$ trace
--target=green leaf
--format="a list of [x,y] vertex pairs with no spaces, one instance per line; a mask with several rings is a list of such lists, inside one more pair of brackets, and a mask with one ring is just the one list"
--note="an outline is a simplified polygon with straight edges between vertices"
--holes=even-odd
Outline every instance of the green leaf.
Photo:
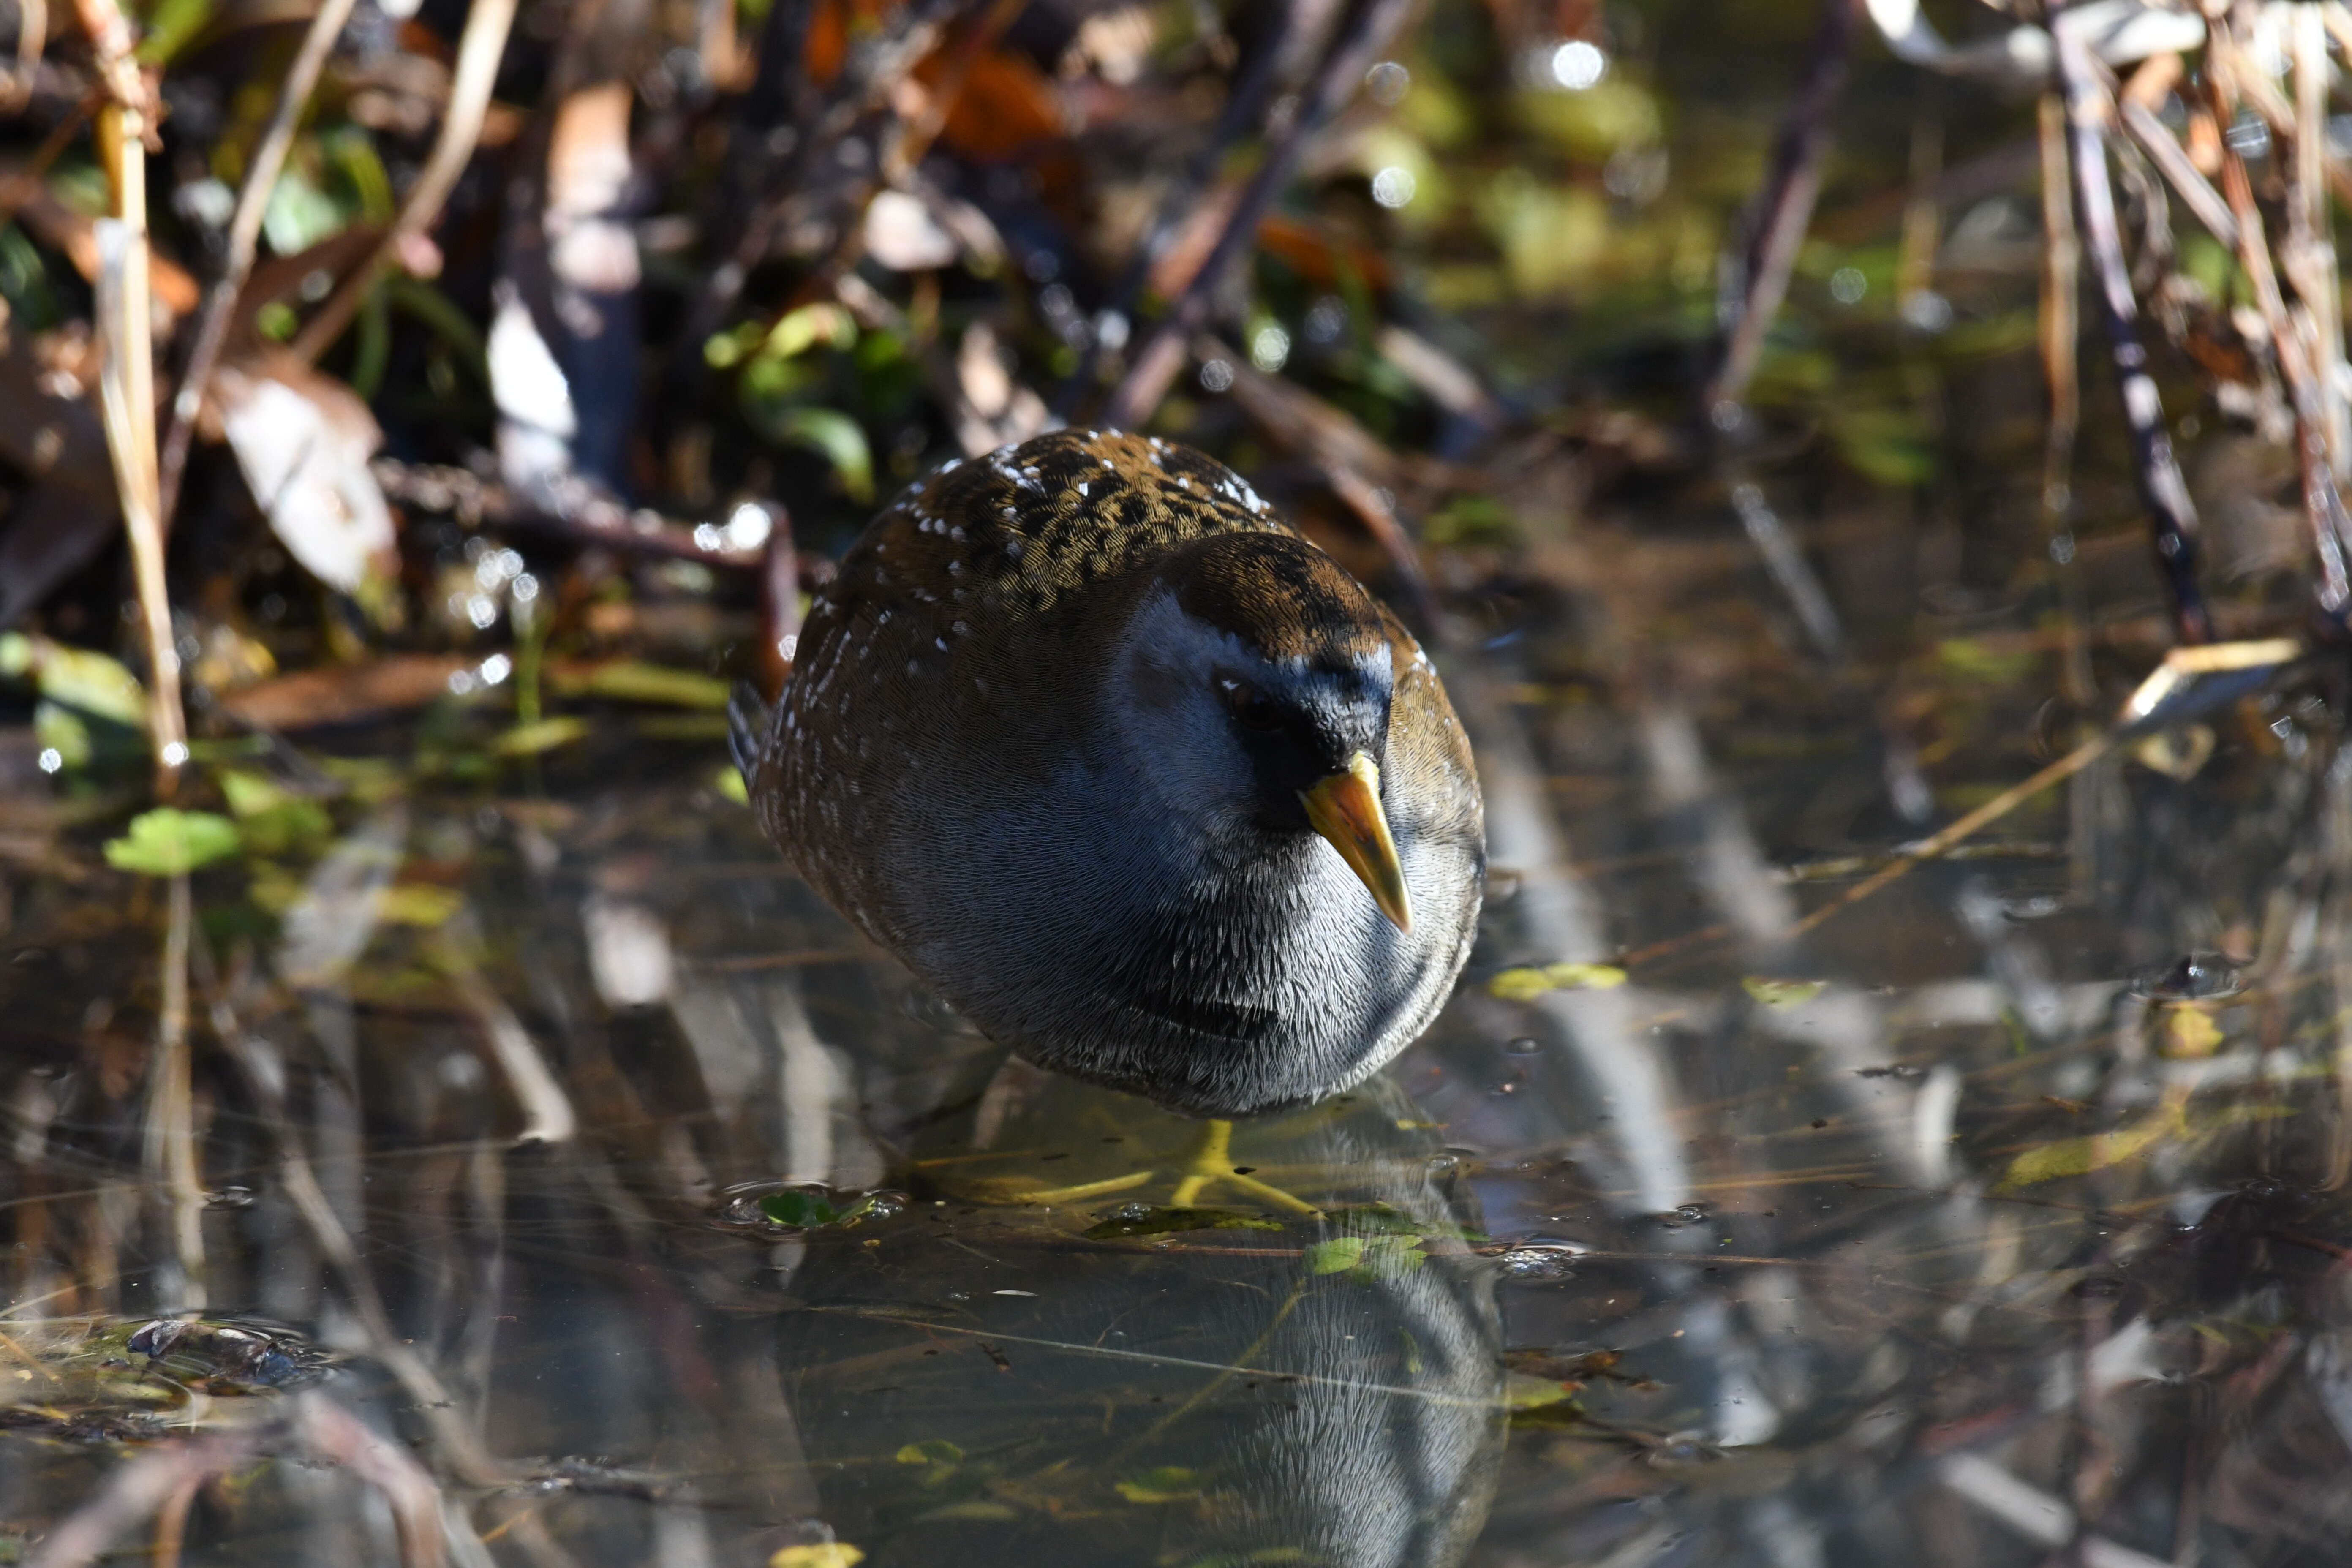
[[61,768],[78,770],[89,766],[96,749],[89,723],[75,710],[44,699],[35,706],[33,727],[37,746],[58,752]]
[[161,0],[147,16],[144,33],[134,53],[141,65],[159,67],[172,62],[210,23],[215,8],[214,0]]
[[1115,1483],[1117,1490],[1129,1501],[1140,1504],[1162,1504],[1191,1500],[1200,1496],[1202,1481],[1196,1472],[1181,1467],[1165,1466],[1150,1468],[1136,1477]]
[[857,336],[856,322],[845,308],[834,301],[818,301],[787,311],[768,333],[757,351],[764,357],[789,358],[822,342],[844,351],[855,345]]
[[43,698],[132,729],[143,728],[146,721],[146,693],[138,679],[118,661],[103,654],[20,633],[0,634],[0,676],[30,679]]
[[748,806],[751,803],[748,786],[741,773],[734,764],[730,763],[722,765],[712,777],[712,785],[721,796],[736,805]]
[[964,1451],[954,1443],[942,1439],[930,1439],[907,1445],[898,1449],[894,1457],[898,1463],[910,1465],[958,1464],[965,1458]]
[[289,792],[262,774],[238,770],[224,770],[216,776],[231,813],[239,822],[247,847],[261,854],[279,854],[318,843],[332,833],[331,820],[321,803]]
[[1162,1207],[1134,1203],[1108,1212],[1103,1219],[1082,1233],[1089,1238],[1101,1239],[1170,1234],[1199,1230],[1244,1230],[1280,1231],[1280,1223],[1234,1211],[1204,1207]]
[[761,1196],[758,1206],[767,1217],[777,1224],[802,1228],[814,1227],[836,1223],[844,1217],[844,1211],[837,1208],[823,1194],[796,1189],[789,1189]]
[[104,845],[105,859],[115,868],[160,877],[180,875],[237,852],[241,842],[236,825],[217,814],[162,807],[145,813],[131,820],[127,835]]
[[870,451],[862,427],[846,415],[829,408],[800,406],[774,410],[766,420],[775,438],[813,448],[829,459],[852,500],[864,505],[874,499],[875,486]]
[[1309,1274],[1318,1276],[1344,1272],[1357,1268],[1362,1264],[1370,1238],[1359,1236],[1337,1237],[1312,1244],[1306,1250],[1305,1256]]

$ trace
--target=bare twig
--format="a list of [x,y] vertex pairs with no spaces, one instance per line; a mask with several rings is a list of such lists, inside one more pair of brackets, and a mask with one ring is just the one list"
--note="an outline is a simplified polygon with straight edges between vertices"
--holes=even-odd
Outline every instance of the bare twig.
[[467,469],[377,458],[370,468],[388,498],[422,510],[450,514],[467,529],[490,526],[536,532],[630,554],[698,562],[718,569],[758,571],[766,560],[761,551],[741,549],[727,542],[725,531],[717,524],[681,522],[645,508],[630,509],[596,485],[575,476],[564,476],[540,485],[541,493],[526,500],[503,484],[485,480]]
[[499,64],[515,16],[518,0],[474,0],[461,37],[442,126],[432,150],[393,222],[367,258],[345,277],[289,344],[292,353],[306,362],[313,361],[341,336],[392,256],[434,226],[478,142]]
[[2226,201],[2197,169],[2170,132],[2144,106],[2127,100],[2119,104],[2122,125],[2180,196],[2184,204],[2215,238],[2234,250],[2239,242],[2238,226]]
[[1780,308],[1817,197],[1833,110],[1842,94],[1862,11],[1860,0],[1824,0],[1809,55],[1806,71],[1775,138],[1769,175],[1744,223],[1745,250],[1727,258],[1717,303],[1721,342],[1716,368],[1703,394],[1703,410],[1722,428],[1736,425],[1738,406],[1760,357],[1764,338]]
[[[2316,597],[2322,611],[2340,621],[2352,614],[2352,574],[2347,574],[2347,549],[2352,546],[2352,515],[2347,515],[2326,447],[2326,416],[2305,342],[2286,307],[2272,261],[2262,218],[2242,159],[2232,152],[2224,153],[2222,185],[2239,222],[2239,261],[2249,278],[2295,414],[2297,457],[2305,515],[2320,572]],[[2231,108],[2221,72],[2209,74],[2208,89],[2216,113],[2226,115]]]
[[288,70],[272,118],[247,171],[227,230],[224,266],[207,298],[184,375],[173,404],[171,422],[162,447],[159,477],[159,514],[168,532],[196,419],[210,379],[226,341],[238,296],[253,267],[262,223],[304,110],[356,0],[324,0]]
[[2352,472],[2352,412],[2343,382],[2345,361],[2337,259],[2327,206],[2326,97],[2329,70],[2324,22],[2317,5],[2305,5],[2292,11],[2296,120],[2287,200],[2289,237],[2281,259],[2305,311],[2314,363],[2313,371],[2331,471],[2339,482]]
[[2135,473],[2144,507],[2149,516],[2158,566],[2171,589],[2178,636],[2185,642],[2210,641],[2212,626],[2197,580],[2197,515],[2173,452],[2159,395],[2137,331],[2138,310],[2124,259],[2105,157],[2108,98],[2086,47],[2063,26],[2053,26],[2056,68],[2066,107],[2077,217],[2094,265],[2115,372],[2134,454]]
[[1139,427],[1151,417],[1185,361],[1193,338],[1204,325],[1223,282],[1254,246],[1263,217],[1297,167],[1307,145],[1349,100],[1408,15],[1414,0],[1362,0],[1327,58],[1308,99],[1286,133],[1272,148],[1235,205],[1215,246],[1171,309],[1138,352],[1128,373],[1105,406],[1102,421],[1116,427]]
[[[1309,7],[1295,0],[1285,5],[1280,28],[1260,44],[1250,63],[1226,96],[1218,119],[1202,146],[1162,196],[1124,273],[1109,293],[1108,309],[1123,322],[1132,318],[1137,301],[1159,258],[1185,215],[1192,211],[1235,140],[1249,127],[1265,120],[1281,77],[1281,65]],[[1089,333],[1076,367],[1055,395],[1052,411],[1060,418],[1068,418],[1087,388],[1093,384],[1102,346],[1097,334]]]

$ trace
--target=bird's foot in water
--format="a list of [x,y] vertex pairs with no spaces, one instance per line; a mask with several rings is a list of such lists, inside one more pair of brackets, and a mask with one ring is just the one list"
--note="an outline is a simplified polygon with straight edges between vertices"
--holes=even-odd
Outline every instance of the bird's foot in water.
[[1231,1152],[1233,1122],[1223,1120],[1208,1120],[1188,1144],[1153,1154],[1149,1166],[1108,1179],[1061,1187],[1006,1193],[1005,1197],[1030,1205],[1061,1205],[1118,1194],[1141,1193],[1162,1182],[1170,1185],[1169,1208],[1198,1207],[1206,1194],[1227,1190],[1245,1194],[1280,1212],[1301,1216],[1318,1215],[1322,1210],[1282,1188],[1255,1178],[1250,1167],[1234,1165]]

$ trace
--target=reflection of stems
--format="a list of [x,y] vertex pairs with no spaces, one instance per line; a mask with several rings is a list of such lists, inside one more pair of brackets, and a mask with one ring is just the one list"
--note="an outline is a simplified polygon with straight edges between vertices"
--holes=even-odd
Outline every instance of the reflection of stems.
[[236,1432],[156,1446],[119,1467],[102,1489],[42,1538],[26,1561],[26,1568],[79,1568],[96,1560],[133,1526],[154,1514],[184,1486],[231,1471],[254,1455],[258,1446],[258,1432]]
[[2072,702],[2086,707],[2096,698],[2088,659],[2084,593],[2071,531],[2071,479],[2079,420],[2079,247],[2072,199],[2063,101],[2054,94],[2043,94],[2038,111],[2044,242],[2042,274],[2040,341],[2049,402],[2041,500],[2051,555],[2057,574],[2063,617],[2061,670],[2063,689]]
[[236,302],[253,267],[264,216],[289,151],[303,110],[353,6],[355,0],[324,0],[287,73],[270,122],[249,164],[227,229],[224,267],[207,299],[184,375],[173,402],[171,423],[161,453],[159,477],[159,512],[167,526],[173,511],[197,415],[212,374],[227,339]]
[[1833,112],[1843,88],[1862,5],[1855,0],[1824,0],[1804,77],[1776,135],[1768,183],[1759,193],[1745,226],[1747,250],[1737,259],[1720,306],[1725,332],[1718,364],[1704,394],[1702,408],[1711,416],[1721,405],[1739,403],[1760,358],[1765,336],[1780,306],[1818,195]]
[[211,978],[205,963],[212,1029],[239,1068],[278,1157],[279,1188],[337,1279],[369,1344],[369,1352],[385,1366],[406,1391],[450,1469],[467,1485],[496,1486],[505,1479],[499,1464],[483,1449],[433,1370],[394,1330],[381,1295],[352,1237],[322,1190],[286,1112],[281,1071],[265,1047],[246,1033],[218,981]]
[[204,1201],[195,1149],[188,1033],[188,972],[192,901],[188,876],[184,872],[170,879],[168,923],[162,962],[156,1046],[145,1132],[146,1163],[166,1197],[174,1261],[181,1274],[177,1300],[164,1304],[173,1310],[201,1311],[205,1305],[204,1242],[201,1223]]
[[442,128],[425,165],[409,190],[399,213],[365,259],[343,278],[332,294],[290,343],[291,352],[305,362],[313,361],[339,338],[389,258],[403,246],[431,229],[470,158],[481,132],[498,68],[515,15],[517,0],[475,0],[461,37]]

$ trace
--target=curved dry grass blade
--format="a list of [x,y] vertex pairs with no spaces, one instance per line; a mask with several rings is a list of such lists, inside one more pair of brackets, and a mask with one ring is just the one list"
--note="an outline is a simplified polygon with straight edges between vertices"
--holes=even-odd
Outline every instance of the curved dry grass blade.
[[442,127],[425,165],[410,189],[396,217],[364,261],[348,274],[291,342],[289,351],[306,362],[313,361],[342,333],[388,260],[398,248],[432,227],[473,153],[482,130],[497,73],[516,14],[518,0],[477,0],[470,9],[459,46]]

